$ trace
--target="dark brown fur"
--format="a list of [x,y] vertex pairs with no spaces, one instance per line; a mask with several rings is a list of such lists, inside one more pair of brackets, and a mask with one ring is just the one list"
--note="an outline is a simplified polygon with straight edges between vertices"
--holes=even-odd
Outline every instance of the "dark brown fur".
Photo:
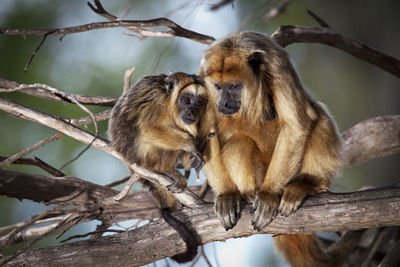
[[[302,86],[285,50],[265,35],[253,32],[243,32],[215,42],[207,50],[201,63],[199,72],[204,78],[209,91],[209,101],[215,112],[217,138],[210,139],[208,148],[204,155],[206,162],[204,170],[209,183],[216,194],[215,209],[224,226],[227,230],[234,227],[240,216],[240,200],[243,196],[253,202],[253,226],[259,231],[271,222],[279,211],[282,215],[289,215],[296,211],[306,196],[319,193],[328,189],[331,180],[338,170],[339,162],[340,139],[334,122],[324,106],[309,96]],[[314,236],[294,235],[282,235],[275,239],[276,246],[292,266],[325,266],[328,258],[319,247]]]
[[[205,110],[207,98],[206,90],[201,81],[197,76],[180,73],[174,73],[167,75],[163,74],[145,77],[140,80],[121,96],[114,107],[110,117],[108,134],[114,148],[119,152],[130,162],[161,172],[172,175],[177,181],[168,188],[172,191],[180,191],[188,185],[185,177],[175,168],[179,162],[184,164],[186,171],[192,166],[199,170],[204,162],[199,151],[197,150],[198,126],[202,114]],[[149,189],[161,210],[161,214],[166,221],[180,233],[187,245],[187,252],[173,257],[177,262],[184,262],[193,259],[197,252],[197,244],[195,235],[184,225],[167,212],[176,208],[176,198],[164,188],[157,184],[141,179],[141,183]],[[192,105],[189,98],[185,103],[183,94],[193,96],[198,105]]]

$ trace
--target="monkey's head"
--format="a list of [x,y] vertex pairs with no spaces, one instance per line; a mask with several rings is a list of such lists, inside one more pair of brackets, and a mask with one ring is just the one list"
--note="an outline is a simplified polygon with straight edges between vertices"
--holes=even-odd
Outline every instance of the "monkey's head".
[[198,122],[202,114],[205,109],[207,102],[207,92],[203,82],[201,78],[195,75],[191,75],[184,73],[180,72],[176,72],[168,75],[165,80],[167,88],[167,92],[171,94],[170,103],[171,106],[175,111],[180,119],[185,125],[191,125]]
[[[272,66],[281,63],[275,59],[285,52],[273,41],[265,35],[253,32],[243,32],[241,33],[232,35],[213,43],[207,50],[201,62],[199,72],[200,76],[203,77],[209,90],[209,101],[217,108],[219,112],[232,118],[246,118],[253,121],[258,120],[272,120],[277,116],[273,104],[273,93],[271,87],[273,76]],[[261,118],[254,118],[258,116],[259,114]]]

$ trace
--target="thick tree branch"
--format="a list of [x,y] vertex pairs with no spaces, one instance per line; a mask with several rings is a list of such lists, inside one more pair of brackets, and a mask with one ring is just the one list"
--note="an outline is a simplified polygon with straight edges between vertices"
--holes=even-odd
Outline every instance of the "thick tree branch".
[[273,33],[271,37],[279,44],[284,47],[293,43],[319,43],[328,45],[344,51],[358,58],[377,66],[398,77],[400,77],[400,61],[397,59],[381,52],[362,43],[344,36],[328,28],[299,26],[286,25],[282,26]]
[[400,115],[393,115],[391,116],[386,116],[376,117],[359,123],[342,134],[343,142],[343,162],[344,168],[348,168],[372,159],[398,153],[400,152]]
[[[55,247],[36,249],[23,253],[7,265],[12,266],[39,263],[43,266],[87,264],[101,266],[109,266],[116,262],[120,265],[139,266],[185,251],[185,245],[176,232],[161,219],[143,227],[121,234],[99,238],[98,240],[82,241]],[[323,194],[308,198],[297,212],[287,217],[278,216],[270,225],[263,229],[262,233],[300,233],[327,232],[386,226],[400,225],[400,186],[342,194]],[[173,214],[180,219],[186,221],[197,232],[199,244],[205,244],[210,242],[232,238],[249,236],[258,232],[253,229],[250,222],[252,217],[249,213],[250,205],[246,205],[238,225],[232,230],[226,232],[215,215],[211,204],[192,209],[185,208],[181,211]]]

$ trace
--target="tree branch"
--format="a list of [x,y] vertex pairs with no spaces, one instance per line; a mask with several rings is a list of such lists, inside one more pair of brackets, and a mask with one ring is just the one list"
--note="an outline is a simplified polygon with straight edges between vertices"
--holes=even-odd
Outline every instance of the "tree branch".
[[329,28],[284,25],[275,31],[271,36],[277,43],[283,47],[285,47],[293,43],[319,43],[331,46],[344,51],[362,60],[366,61],[383,69],[400,78],[400,60],[385,54],[360,42],[353,40],[338,33]]
[[[36,249],[23,253],[7,265],[14,266],[29,262],[31,264],[39,263],[44,266],[87,264],[101,266],[108,266],[114,262],[120,265],[139,266],[185,251],[185,245],[176,232],[161,219],[147,225],[125,233],[102,237],[96,240],[76,242],[55,247]],[[327,232],[386,226],[400,225],[400,186],[394,187],[377,189],[351,193],[339,194],[327,193],[308,198],[298,211],[288,217],[277,216],[275,220],[261,232],[274,234],[285,233],[300,233],[307,234],[317,232]],[[173,214],[188,223],[197,232],[199,244],[205,244],[210,242],[232,238],[248,236],[259,233],[252,228],[251,223],[250,205],[246,204],[238,224],[235,228],[227,232],[222,227],[213,210],[211,203],[193,209],[185,208],[181,211]],[[157,241],[157,247],[153,243]]]
[[[106,97],[102,96],[91,96],[75,94],[64,93],[72,97],[82,104],[93,105],[105,106],[110,107],[114,106],[117,100],[117,98]],[[36,87],[38,88],[28,88],[18,89],[19,92],[38,97],[45,99],[61,102],[71,103],[71,101],[49,91],[42,88]],[[17,88],[23,87],[28,85],[4,79],[5,78],[0,78],[0,88],[0,93],[4,93],[13,91]]]
[[[64,35],[85,32],[100,29],[110,28],[127,27],[132,30],[136,30],[145,36],[168,37],[181,37],[205,44],[210,44],[215,40],[213,37],[198,33],[184,28],[167,18],[154,18],[156,19],[144,20],[123,20],[104,22],[97,22],[81,25],[63,28],[49,29],[12,29],[0,28],[0,33],[7,35]],[[150,31],[142,28],[149,27],[158,27],[162,25],[171,29],[167,31]]]
[[384,116],[372,118],[357,124],[342,134],[343,144],[343,167],[348,168],[362,163],[372,159],[398,153],[400,152],[400,115],[392,115],[390,116]]

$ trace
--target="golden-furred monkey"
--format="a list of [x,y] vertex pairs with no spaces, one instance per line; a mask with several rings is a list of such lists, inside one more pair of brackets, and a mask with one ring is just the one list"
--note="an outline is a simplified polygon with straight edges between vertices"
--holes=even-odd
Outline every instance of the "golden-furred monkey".
[[[306,196],[316,194],[327,190],[333,177],[338,172],[339,162],[340,140],[335,123],[323,104],[314,100],[304,89],[289,59],[287,52],[266,35],[254,32],[242,32],[214,42],[207,50],[200,64],[199,75],[205,78],[210,105],[214,107],[216,119],[216,138],[210,139],[204,155],[206,162],[204,170],[209,183],[216,194],[215,210],[226,230],[233,228],[240,216],[240,200],[245,197],[253,203],[252,207],[254,228],[260,231],[273,220],[278,212],[287,216],[296,211]],[[321,266],[334,264],[320,248],[316,236],[296,235],[281,235],[274,238],[277,248],[292,266]]]

